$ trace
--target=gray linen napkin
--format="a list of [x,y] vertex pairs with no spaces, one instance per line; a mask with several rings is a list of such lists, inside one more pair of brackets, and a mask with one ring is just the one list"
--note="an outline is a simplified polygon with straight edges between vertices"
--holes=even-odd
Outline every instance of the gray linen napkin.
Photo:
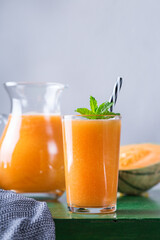
[[55,226],[50,212],[45,202],[40,202],[33,199],[27,198],[19,194],[17,194],[11,191],[0,190],[0,239],[3,240],[30,240],[28,239],[35,240],[55,240]]

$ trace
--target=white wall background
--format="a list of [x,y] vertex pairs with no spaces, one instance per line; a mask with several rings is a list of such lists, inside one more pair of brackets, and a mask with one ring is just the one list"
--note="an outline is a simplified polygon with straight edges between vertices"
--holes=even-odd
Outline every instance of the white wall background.
[[88,106],[89,95],[95,96],[99,102],[107,100],[111,94],[114,83],[118,75],[124,76],[124,84],[115,111],[121,112],[123,117],[122,140],[122,144],[144,142],[151,142],[160,143],[160,25],[160,0],[63,0],[0,0],[0,112],[9,113],[9,102],[8,97],[3,88],[2,83],[6,81],[52,81],[68,83],[70,87],[65,92],[62,99],[62,113],[72,113],[76,107]]

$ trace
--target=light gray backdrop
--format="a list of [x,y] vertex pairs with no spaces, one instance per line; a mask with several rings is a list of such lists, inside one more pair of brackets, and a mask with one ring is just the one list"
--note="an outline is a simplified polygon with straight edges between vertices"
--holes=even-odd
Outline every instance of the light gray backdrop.
[[62,113],[72,113],[76,107],[88,106],[89,95],[94,95],[99,102],[107,100],[112,92],[112,88],[118,75],[123,76],[124,80],[123,86],[115,111],[121,112],[123,117],[122,138],[122,144],[144,142],[149,142],[160,143],[160,29],[159,25],[160,21],[160,0],[39,0],[0,0],[0,112],[9,113],[9,102],[8,97],[2,86],[2,82],[9,81],[55,81],[69,84],[69,89],[65,91],[62,100]]

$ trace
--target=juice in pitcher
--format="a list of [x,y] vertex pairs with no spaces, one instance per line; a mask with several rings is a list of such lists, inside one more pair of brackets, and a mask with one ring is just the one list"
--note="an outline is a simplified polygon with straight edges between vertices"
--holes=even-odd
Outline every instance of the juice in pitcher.
[[10,189],[20,193],[35,192],[48,192],[62,195],[60,194],[65,190],[64,178],[63,157],[62,134],[61,116],[26,115],[18,116],[10,115],[5,129],[0,142],[0,187],[4,189]]

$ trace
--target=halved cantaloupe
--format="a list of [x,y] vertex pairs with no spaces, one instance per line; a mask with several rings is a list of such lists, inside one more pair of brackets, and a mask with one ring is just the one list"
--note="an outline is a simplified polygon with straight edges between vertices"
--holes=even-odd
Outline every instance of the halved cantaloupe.
[[146,191],[155,185],[159,182],[160,182],[160,145],[150,144],[145,143],[147,144],[136,144],[132,145],[122,146],[120,150],[120,155],[119,176],[118,191],[122,193],[133,195],[138,195]]

